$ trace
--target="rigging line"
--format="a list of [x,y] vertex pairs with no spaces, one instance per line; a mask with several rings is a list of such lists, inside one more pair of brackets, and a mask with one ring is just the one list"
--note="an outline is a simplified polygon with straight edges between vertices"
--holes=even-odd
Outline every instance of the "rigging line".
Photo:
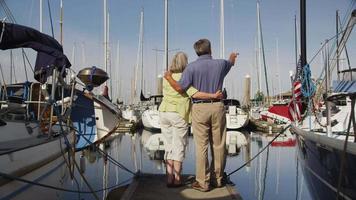
[[229,176],[235,173],[244,167],[256,158],[267,148],[282,134],[292,125],[289,125],[286,127],[271,140],[267,145],[254,156],[249,160],[242,165],[238,168],[229,173],[227,176]]
[[[61,138],[62,139],[61,137],[59,142],[60,144],[61,153],[62,157],[64,160],[68,169],[69,169],[69,172],[72,179],[74,179],[75,182],[77,187],[77,190],[79,190],[80,186],[79,187],[79,183],[77,179],[74,175],[71,170],[70,164],[69,163],[65,157],[65,152],[63,150]],[[81,197],[80,193],[78,193],[78,199],[82,199],[79,197]],[[71,157],[67,158],[70,159],[70,158]],[[68,149],[70,149],[69,147]],[[62,130],[62,127],[61,128]]]
[[49,12],[49,16],[50,20],[51,28],[52,37],[54,38],[54,36],[53,23],[52,18],[51,9],[49,0],[47,0],[48,8]]
[[[97,150],[104,155],[108,157],[111,162],[122,169],[134,175],[136,175],[136,173],[127,168],[123,165],[117,161],[105,152],[95,146],[94,146],[96,150]],[[96,143],[93,143],[89,140],[81,133],[73,127],[72,126],[64,125],[61,122],[61,129],[63,129],[63,127],[68,127],[75,131],[76,132],[84,138],[90,145],[94,145]],[[55,109],[54,109],[57,115],[58,117],[59,115],[60,122],[65,121],[62,119],[62,115],[60,115],[57,109],[59,109],[57,108]],[[47,104],[46,106],[48,106]],[[68,143],[69,145],[69,142]]]
[[[91,191],[87,191],[75,190],[57,187],[55,186],[44,184],[33,181],[32,181],[8,174],[1,172],[0,171],[0,176],[4,177],[4,178],[13,180],[29,184],[46,188],[53,189],[58,191],[62,191],[66,192],[75,193],[88,194],[92,193]],[[109,190],[110,189],[119,187],[131,180],[134,178],[128,178],[130,179],[126,179],[126,180],[112,186],[104,188],[102,188],[92,191],[95,193],[101,192],[105,190]]]
[[[73,159],[75,167],[76,167],[81,177],[87,186],[90,190],[90,191],[97,200],[99,200],[99,198],[95,192],[94,191],[92,187],[86,178],[83,173],[80,169],[80,168],[77,163],[75,159]],[[104,189],[103,191],[105,191]]]
[[[16,20],[13,15],[11,11],[8,7],[5,1],[4,0],[0,0],[0,3],[3,8],[3,9],[5,13],[8,17],[10,21],[10,22],[15,23],[17,23]],[[34,71],[34,70],[30,62],[29,61],[29,60],[25,51],[24,48],[21,48],[23,54],[25,54],[25,57],[32,71],[33,73]]]
[[[350,70],[351,70],[351,66],[348,52],[346,44],[345,45],[345,52],[346,56],[349,69]],[[342,31],[342,25],[341,20],[339,14],[338,17],[338,21],[340,25],[339,29],[341,29],[337,31],[341,31],[340,30]],[[352,77],[351,75],[351,79],[352,81]],[[354,2],[356,2],[355,0]]]
[[22,53],[23,64],[25,72],[26,81],[28,82],[28,76],[26,66],[26,62],[24,54]]
[[7,88],[6,81],[5,82],[3,71],[1,63],[0,65],[0,71],[3,82],[3,84],[2,84],[4,87],[4,91],[5,93],[4,98],[7,99],[7,94],[8,96],[7,92]]
[[[351,124],[351,122],[354,128],[355,126],[355,113],[354,111],[356,99],[351,97],[351,112],[348,127],[347,131],[347,135],[346,135],[343,149],[342,153],[342,157],[341,159],[339,177],[338,176],[337,194],[336,199],[338,200],[340,195],[342,184],[345,168],[345,163],[347,158],[346,156],[348,141],[349,136],[350,132]],[[355,134],[355,129],[354,132]]]
[[16,23],[16,21],[11,11],[4,0],[2,0],[0,3],[1,3],[4,9],[4,10],[8,16],[11,22]]
[[[344,26],[346,22],[349,18],[348,18],[351,14],[352,9],[356,1],[352,2],[354,3],[350,3],[348,10],[347,9],[345,16],[344,14],[344,19],[342,24],[340,20],[340,30],[344,29],[343,28],[343,24]],[[332,50],[336,47],[337,49],[337,42],[334,42],[331,48],[330,47],[330,51],[334,51]],[[339,17],[340,19],[340,16]]]
[[346,31],[346,30],[352,26],[353,25],[351,25],[347,27],[343,30],[331,37],[327,39],[325,39],[327,40],[323,42],[322,45],[314,55],[309,61],[308,63],[311,64],[313,62],[317,55],[319,55],[326,44],[327,43],[331,40],[335,39],[338,35],[340,35]]
[[[84,175],[77,163],[75,158],[74,157],[73,162],[79,173],[81,177],[84,181],[87,186],[88,187],[95,198],[95,199],[99,200],[99,198]],[[64,135],[63,123],[64,119],[63,121],[62,115],[59,114],[58,108],[57,106],[54,110],[59,118],[59,122],[62,135],[63,135],[67,146],[71,147],[70,143],[66,135],[65,133]],[[102,190],[104,191],[107,189]]]
[[94,144],[94,143],[89,140],[81,133],[76,129],[75,128],[75,127],[65,125],[61,125],[64,127],[68,127],[75,131],[76,132],[81,136],[82,136],[84,140],[86,140],[91,146],[92,144],[95,150],[96,150],[103,155],[107,156],[109,160],[110,161],[117,166],[126,171],[134,175],[138,174],[134,172],[127,168],[122,164],[113,158],[105,152],[99,148],[97,148]]

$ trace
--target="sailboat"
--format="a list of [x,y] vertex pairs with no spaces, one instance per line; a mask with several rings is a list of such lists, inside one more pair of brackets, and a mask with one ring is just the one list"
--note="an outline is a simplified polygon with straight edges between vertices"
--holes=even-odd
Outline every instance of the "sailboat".
[[[147,102],[147,109],[143,111],[141,118],[142,120],[142,124],[145,129],[152,131],[157,132],[161,131],[159,113],[158,109],[163,97],[162,95],[152,95],[149,97],[145,97],[143,93],[143,63],[142,56],[141,57],[141,75],[142,73],[141,80],[141,86],[140,101],[143,102]],[[140,39],[141,45],[140,51],[141,49],[141,56],[143,53],[143,9],[141,12],[140,34]],[[166,10],[167,12],[167,8],[165,8]]]
[[[298,123],[292,124],[291,131],[296,134],[298,142],[299,158],[302,162],[302,166],[307,182],[312,190],[311,193],[315,199],[356,199],[356,186],[355,182],[356,178],[356,160],[355,125],[355,92],[354,81],[351,74],[354,69],[337,71],[347,79],[334,81],[333,93],[329,94],[330,75],[338,60],[339,53],[345,50],[345,46],[348,39],[356,22],[356,10],[353,10],[344,29],[336,34],[341,35],[341,40],[336,42],[336,50],[331,60],[329,57],[328,40],[324,45],[325,70],[324,71],[325,77],[321,84],[326,83],[326,95],[325,102],[321,106],[322,112],[317,113],[309,108],[306,116],[302,123]],[[307,62],[306,55],[306,27],[305,22],[306,18],[305,7],[305,0],[301,0],[301,63],[302,69],[306,67]],[[314,100],[321,96],[321,88],[315,92]],[[315,121],[322,126],[314,125]],[[334,104],[334,109],[331,108],[331,104]]]
[[80,81],[76,79],[72,79],[73,89],[73,94],[71,97],[73,101],[72,111],[70,116],[73,126],[77,133],[77,138],[76,149],[79,150],[84,148],[94,143],[98,143],[104,140],[112,134],[114,133],[118,126],[119,119],[121,118],[121,113],[117,106],[110,101],[109,97],[109,93],[107,90],[107,85],[105,85],[103,94],[99,95],[92,93],[93,88],[98,87],[103,84],[107,84],[109,77],[107,73],[108,67],[108,19],[106,0],[104,0],[104,65],[105,71],[95,66],[82,69],[78,72],[77,77]]
[[[249,120],[248,113],[241,109],[240,102],[236,99],[224,99],[224,103],[226,110],[226,128],[229,130],[235,130],[246,126],[247,125]],[[219,51],[220,55],[220,59],[224,59],[225,57],[225,50],[224,23],[225,19],[224,14],[224,1],[220,0],[220,49]]]
[[224,99],[223,101],[226,108],[226,128],[229,130],[234,130],[242,128],[246,126],[248,126],[247,125],[249,121],[249,116],[247,112],[242,109],[239,101],[235,99]]
[[[51,37],[31,28],[15,24],[9,23],[2,21],[0,26],[3,31],[2,40],[0,44],[0,49],[4,50],[9,49],[25,47],[34,49],[37,53],[35,72],[35,78],[40,81],[43,81],[42,84],[29,82],[7,85],[3,79],[0,90],[0,171],[7,176],[13,176],[20,177],[34,170],[55,159],[68,150],[68,145],[75,144],[74,136],[74,132],[66,125],[68,122],[66,117],[69,111],[69,99],[61,95],[61,86],[58,81],[59,72],[72,66],[63,52],[62,46],[56,40]],[[12,180],[1,176],[0,181],[0,187]],[[48,75],[52,77],[47,79]],[[41,98],[44,96],[48,98]]]

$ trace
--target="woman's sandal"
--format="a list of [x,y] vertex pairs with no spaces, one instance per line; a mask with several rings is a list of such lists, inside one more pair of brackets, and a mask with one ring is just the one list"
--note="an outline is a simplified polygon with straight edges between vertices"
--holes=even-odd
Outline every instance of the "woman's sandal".
[[184,186],[184,184],[182,180],[178,181],[173,180],[173,187],[175,187],[175,188]]

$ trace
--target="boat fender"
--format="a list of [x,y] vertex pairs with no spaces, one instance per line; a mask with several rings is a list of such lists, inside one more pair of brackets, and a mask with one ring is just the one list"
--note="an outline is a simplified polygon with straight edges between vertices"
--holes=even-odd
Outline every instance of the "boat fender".
[[85,159],[84,155],[81,155],[80,158],[80,169],[81,173],[85,173],[86,168],[85,163]]

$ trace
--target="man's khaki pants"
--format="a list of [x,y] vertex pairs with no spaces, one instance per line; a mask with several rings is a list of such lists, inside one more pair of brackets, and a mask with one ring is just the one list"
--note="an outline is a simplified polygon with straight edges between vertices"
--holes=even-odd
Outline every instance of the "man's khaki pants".
[[[224,104],[220,102],[215,102],[213,103],[203,103],[193,104],[192,111],[192,119],[193,133],[195,142],[196,154],[196,181],[198,181],[201,186],[205,188],[209,187],[210,181],[216,181],[217,184],[221,184],[222,179],[225,165],[226,153],[225,155],[226,133],[226,120]],[[208,155],[208,149],[209,143],[211,147],[212,159],[210,167],[209,168]]]

